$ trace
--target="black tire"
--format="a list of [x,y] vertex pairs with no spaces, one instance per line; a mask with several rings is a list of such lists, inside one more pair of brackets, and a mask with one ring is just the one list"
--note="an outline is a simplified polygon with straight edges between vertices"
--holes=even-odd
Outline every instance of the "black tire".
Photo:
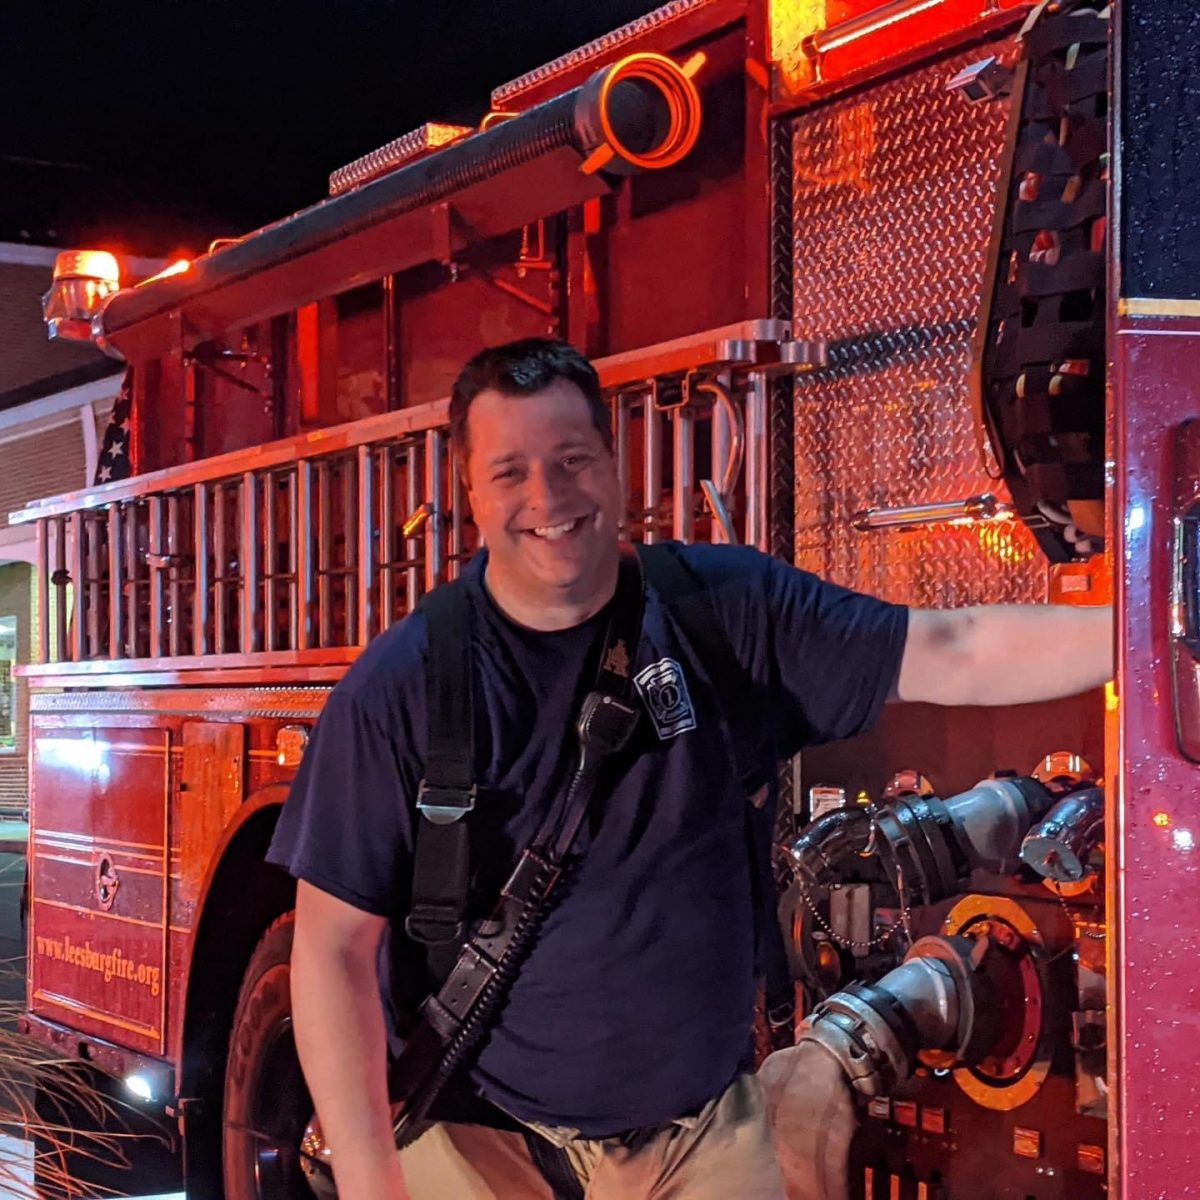
[[313,1200],[300,1166],[298,1148],[305,1127],[312,1114],[311,1100],[300,1069],[293,1036],[290,985],[290,965],[295,913],[287,913],[272,924],[260,940],[246,968],[233,1020],[225,1079],[222,1132],[222,1153],[225,1200]]

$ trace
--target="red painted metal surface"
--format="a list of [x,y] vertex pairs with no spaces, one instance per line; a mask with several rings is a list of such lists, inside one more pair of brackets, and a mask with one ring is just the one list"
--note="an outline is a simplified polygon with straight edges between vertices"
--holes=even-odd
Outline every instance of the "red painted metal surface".
[[325,691],[227,688],[216,692],[198,689],[109,692],[112,712],[98,713],[99,699],[75,694],[43,699],[56,710],[35,712],[31,730],[36,782],[31,839],[30,1014],[48,1028],[73,1028],[74,1040],[47,1039],[74,1056],[86,1042],[88,1058],[102,1064],[120,1047],[158,1059],[180,1060],[187,985],[195,938],[214,870],[235,831],[264,804],[281,804],[294,769],[279,766],[274,742],[280,724],[311,724]]
[[170,736],[165,729],[104,726],[93,728],[45,728],[32,739],[36,783],[31,838],[30,1007],[33,1012],[147,1053],[164,1053],[167,1045],[167,943],[169,870]]
[[[766,200],[765,156],[752,157],[743,141],[749,109],[757,109],[761,95],[749,86],[743,67],[746,49],[743,29],[738,28],[702,43],[707,60],[696,77],[704,102],[704,127],[692,158],[673,171],[634,177],[616,197],[602,201],[604,220],[597,258],[601,323],[598,341],[589,350],[596,356],[614,354],[761,315],[765,276],[766,228],[759,207]],[[747,233],[752,234],[757,255],[746,251]]]
[[1116,1045],[1110,1059],[1117,1112],[1117,1190],[1122,1200],[1170,1200],[1195,1194],[1200,1148],[1189,1132],[1194,1127],[1200,1036],[1195,950],[1200,934],[1200,818],[1196,806],[1200,771],[1179,752],[1172,710],[1170,610],[1172,568],[1173,442],[1180,423],[1200,412],[1200,381],[1194,368],[1200,349],[1200,321],[1126,321],[1115,338],[1116,379],[1112,434],[1118,450],[1115,507],[1118,673],[1121,695],[1108,746],[1108,776],[1119,785],[1109,835],[1119,867],[1110,926],[1114,936],[1110,955],[1117,984]]

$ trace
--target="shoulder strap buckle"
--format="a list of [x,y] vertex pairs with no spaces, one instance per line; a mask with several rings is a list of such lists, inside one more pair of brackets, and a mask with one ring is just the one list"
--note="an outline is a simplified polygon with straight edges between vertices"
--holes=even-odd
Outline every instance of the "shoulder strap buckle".
[[467,789],[459,787],[431,784],[422,779],[418,789],[416,807],[433,825],[452,825],[476,807],[477,789],[474,783]]
[[409,937],[429,950],[448,948],[455,956],[467,930],[467,923],[459,915],[452,905],[422,904],[414,907],[404,921],[404,928]]

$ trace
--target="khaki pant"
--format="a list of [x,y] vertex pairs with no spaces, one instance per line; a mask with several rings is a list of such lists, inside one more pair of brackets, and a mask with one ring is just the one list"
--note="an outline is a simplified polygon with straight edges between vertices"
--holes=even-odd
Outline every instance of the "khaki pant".
[[[744,1075],[735,1080],[723,1095],[710,1102],[696,1118],[669,1125],[630,1146],[620,1139],[561,1138],[552,1130],[527,1136],[544,1137],[551,1152],[561,1143],[561,1155],[586,1200],[783,1200],[784,1188],[771,1139],[762,1087],[754,1076]],[[525,1135],[466,1125],[443,1124],[433,1128],[400,1155],[410,1200],[566,1200],[567,1192],[556,1193],[533,1162]]]

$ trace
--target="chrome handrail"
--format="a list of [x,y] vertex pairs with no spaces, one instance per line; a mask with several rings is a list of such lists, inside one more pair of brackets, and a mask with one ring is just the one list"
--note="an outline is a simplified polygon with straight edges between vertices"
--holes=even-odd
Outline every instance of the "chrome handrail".
[[984,493],[956,500],[892,507],[873,507],[855,512],[849,521],[854,529],[864,532],[890,528],[909,528],[939,523],[947,523],[959,525],[1013,520],[1017,516],[1013,505],[999,500],[993,493]]

